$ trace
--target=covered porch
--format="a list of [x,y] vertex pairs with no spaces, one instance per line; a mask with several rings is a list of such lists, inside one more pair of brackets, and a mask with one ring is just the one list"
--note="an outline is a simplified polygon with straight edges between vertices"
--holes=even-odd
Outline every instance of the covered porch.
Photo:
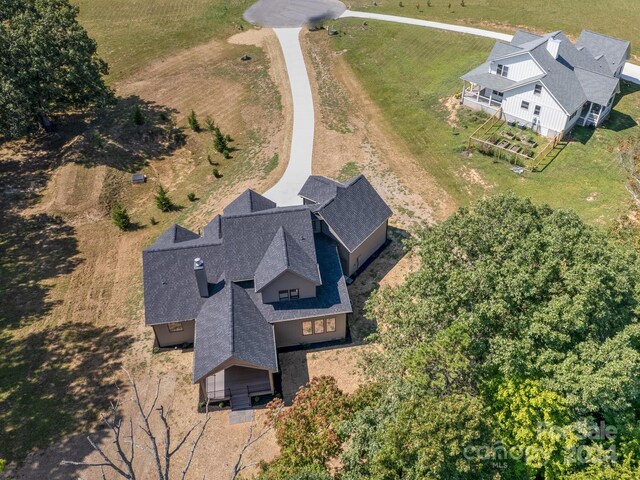
[[598,127],[603,122],[610,111],[614,98],[612,97],[608,105],[602,105],[588,101],[585,103],[580,111],[580,115],[576,123],[582,126],[589,126]]
[[461,95],[461,103],[476,109],[481,109],[489,113],[495,113],[502,105],[503,97],[503,93],[488,87],[484,87],[481,85],[471,82],[463,81],[463,87]]
[[204,382],[205,386],[206,396],[209,401],[222,401],[231,400],[233,405],[234,397],[236,401],[241,397],[249,398],[253,396],[271,394],[274,392],[273,378],[271,371],[267,370],[234,365],[226,368],[207,377]]

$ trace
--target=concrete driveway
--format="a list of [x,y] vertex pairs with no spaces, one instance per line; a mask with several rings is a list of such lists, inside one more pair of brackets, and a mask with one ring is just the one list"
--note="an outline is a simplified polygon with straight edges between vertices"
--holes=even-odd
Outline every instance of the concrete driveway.
[[346,9],[345,5],[341,2],[337,0],[259,0],[244,13],[244,18],[249,22],[266,27],[279,28],[285,28],[300,27],[305,25],[319,23],[325,20],[338,18]]

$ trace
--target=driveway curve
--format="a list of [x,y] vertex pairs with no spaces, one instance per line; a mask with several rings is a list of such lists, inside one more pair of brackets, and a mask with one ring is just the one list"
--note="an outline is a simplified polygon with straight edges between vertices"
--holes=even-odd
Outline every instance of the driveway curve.
[[305,25],[320,23],[325,20],[338,18],[346,10],[346,6],[341,2],[337,0],[259,0],[244,12],[244,17],[248,22],[266,27],[277,28],[288,28],[301,27]]
[[283,52],[293,100],[293,128],[288,166],[277,184],[263,194],[279,206],[296,205],[302,204],[302,199],[297,195],[304,183],[311,174],[312,170],[312,157],[314,138],[314,126],[315,122],[313,100],[308,74],[304,60],[299,39],[301,28],[274,28]]

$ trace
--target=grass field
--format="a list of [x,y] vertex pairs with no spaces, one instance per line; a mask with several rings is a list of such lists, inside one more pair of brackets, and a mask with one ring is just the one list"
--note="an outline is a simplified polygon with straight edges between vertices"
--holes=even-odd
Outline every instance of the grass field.
[[[467,121],[467,128],[452,128],[447,121],[450,112],[442,105],[444,100],[458,92],[461,87],[459,76],[484,60],[493,43],[489,40],[460,34],[371,21],[365,28],[359,20],[342,20],[334,24],[343,33],[332,40],[336,51],[345,51],[343,56],[354,71],[371,97],[382,110],[389,126],[399,134],[422,165],[454,198],[460,206],[489,192],[510,190],[556,207],[572,208],[588,221],[605,225],[628,209],[630,197],[625,188],[626,176],[615,160],[615,153],[618,143],[629,136],[638,136],[638,127],[630,128],[640,113],[640,95],[627,88],[608,124],[611,129],[576,129],[576,141],[570,142],[555,160],[541,173],[529,173],[519,176],[510,171],[509,164],[478,154],[468,158],[460,154],[468,136],[479,123],[478,119]],[[472,117],[463,111],[462,117]]]
[[543,31],[562,30],[571,35],[577,36],[583,28],[626,39],[631,42],[633,54],[640,55],[640,11],[637,0],[616,0],[611,2],[572,0],[542,0],[516,3],[512,0],[465,0],[462,8],[460,0],[432,0],[429,8],[426,0],[378,0],[375,7],[372,0],[356,0],[350,3],[351,9],[419,18],[445,22],[489,27],[510,33],[517,27]]
[[79,20],[97,42],[99,47],[99,55],[110,64],[109,82],[113,82],[142,67],[150,61],[179,50],[201,44],[213,38],[226,38],[236,30],[236,26],[247,25],[242,19],[242,13],[254,2],[251,0],[71,0],[80,7]]

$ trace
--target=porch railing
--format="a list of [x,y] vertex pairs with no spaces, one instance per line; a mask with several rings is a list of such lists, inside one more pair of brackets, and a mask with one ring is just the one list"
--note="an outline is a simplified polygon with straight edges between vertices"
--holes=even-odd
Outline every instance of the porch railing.
[[245,393],[250,396],[254,394],[267,391],[271,391],[271,384],[266,382],[260,383],[246,385],[243,387],[237,387],[224,389],[210,390],[207,391],[207,397],[211,400],[219,400],[231,398],[233,394],[241,394]]
[[470,90],[465,90],[464,95],[464,99],[468,99],[474,101],[478,103],[482,103],[497,108],[502,106],[502,100],[497,100],[491,97],[487,97],[482,95],[479,95],[477,89],[476,91]]

